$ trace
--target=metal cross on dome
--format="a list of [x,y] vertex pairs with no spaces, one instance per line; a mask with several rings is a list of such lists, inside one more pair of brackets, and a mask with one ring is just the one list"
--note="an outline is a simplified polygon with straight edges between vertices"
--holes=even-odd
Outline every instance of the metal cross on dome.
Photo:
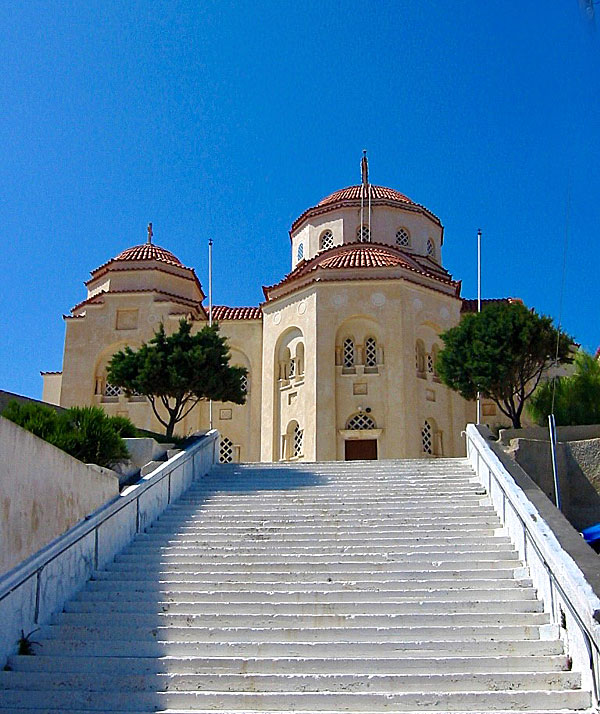
[[147,243],[150,244],[152,243],[153,231],[152,226],[152,222],[148,223],[147,231],[148,233]]

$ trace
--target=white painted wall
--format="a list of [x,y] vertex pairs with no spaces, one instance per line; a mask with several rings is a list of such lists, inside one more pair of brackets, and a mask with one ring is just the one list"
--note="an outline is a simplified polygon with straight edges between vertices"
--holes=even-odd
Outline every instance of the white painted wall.
[[218,432],[213,430],[187,449],[177,454],[93,514],[0,578],[0,669],[3,665],[6,657],[16,651],[18,639],[22,630],[27,634],[39,625],[47,623],[53,614],[62,610],[64,603],[83,587],[95,570],[101,569],[132,541],[136,533],[143,532],[171,503],[182,495],[195,479],[208,473],[217,459],[219,438]]
[[99,471],[88,466],[8,420],[0,417],[0,574],[4,573],[62,534],[82,519],[118,495],[118,478],[107,470]]

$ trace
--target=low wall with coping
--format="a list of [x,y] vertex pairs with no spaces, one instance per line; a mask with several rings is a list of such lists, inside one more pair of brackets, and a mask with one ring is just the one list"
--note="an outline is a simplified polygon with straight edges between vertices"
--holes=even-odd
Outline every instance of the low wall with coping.
[[559,629],[568,654],[572,659],[574,670],[582,672],[582,687],[592,689],[596,705],[600,689],[600,573],[598,557],[566,519],[527,475],[494,440],[488,427],[469,424],[466,431],[467,458],[487,492],[495,509],[528,570],[539,598],[543,599],[545,609],[551,616],[552,628]]
[[101,569],[129,544],[137,533],[142,532],[175,500],[190,486],[193,480],[208,473],[218,458],[218,431],[212,430],[133,485],[124,490],[122,494],[0,578],[0,667],[4,665],[7,655],[14,653],[22,630],[26,634],[40,625],[48,622],[52,614],[61,610],[65,602],[82,588],[96,570]]
[[118,496],[118,480],[112,471],[90,467],[10,421],[0,417],[0,575],[6,572],[66,531],[95,510]]

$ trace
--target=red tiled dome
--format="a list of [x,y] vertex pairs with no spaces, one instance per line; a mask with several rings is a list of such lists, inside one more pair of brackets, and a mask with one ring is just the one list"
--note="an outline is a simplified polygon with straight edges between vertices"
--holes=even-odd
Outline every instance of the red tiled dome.
[[137,261],[157,260],[163,262],[183,267],[183,265],[177,257],[169,251],[161,247],[151,243],[145,243],[128,248],[118,255],[114,260]]
[[[323,206],[345,201],[360,201],[362,194],[366,199],[369,194],[365,191],[363,192],[363,184],[359,184],[338,190],[324,198],[316,205]],[[411,199],[395,190],[390,188],[374,185],[369,186],[372,200],[381,200],[405,203],[414,203]]]
[[332,255],[323,254],[315,259],[313,265],[331,269],[346,268],[391,267],[400,265],[413,267],[413,263],[403,256],[394,248],[377,244],[365,243],[349,244],[343,246]]

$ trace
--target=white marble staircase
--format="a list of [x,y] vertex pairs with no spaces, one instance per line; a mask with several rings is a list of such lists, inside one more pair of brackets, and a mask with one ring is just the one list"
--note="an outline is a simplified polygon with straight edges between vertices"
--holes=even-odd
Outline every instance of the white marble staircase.
[[14,656],[0,676],[0,714],[106,712],[272,712],[553,712],[589,710],[592,695],[580,688],[580,674],[571,670],[562,644],[498,520],[464,460],[441,460],[220,466],[191,489],[65,607],[65,611],[34,635],[36,656]]

